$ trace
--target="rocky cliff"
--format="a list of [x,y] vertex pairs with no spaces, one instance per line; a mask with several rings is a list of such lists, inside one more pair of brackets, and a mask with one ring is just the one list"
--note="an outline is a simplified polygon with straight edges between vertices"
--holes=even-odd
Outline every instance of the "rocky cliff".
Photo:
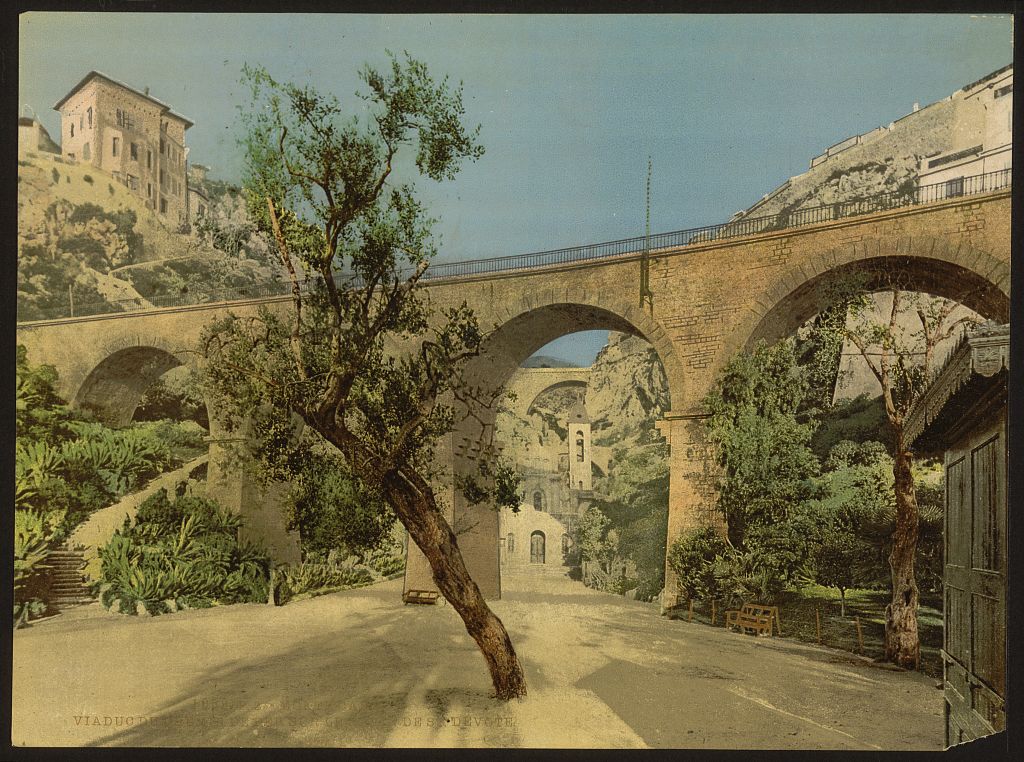
[[654,431],[654,423],[669,406],[670,401],[666,378],[660,361],[654,348],[643,338],[611,331],[608,344],[600,351],[591,368],[591,380],[587,388],[585,403],[591,417],[593,437],[596,444],[608,446]]

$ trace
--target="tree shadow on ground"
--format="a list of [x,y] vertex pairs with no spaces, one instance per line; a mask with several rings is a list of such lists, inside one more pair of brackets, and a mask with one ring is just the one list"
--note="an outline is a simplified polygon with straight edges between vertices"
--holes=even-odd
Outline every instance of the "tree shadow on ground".
[[[265,657],[243,657],[197,676],[188,687],[141,721],[92,743],[99,746],[382,746],[404,724],[420,723],[421,727],[445,726],[447,713],[464,706],[490,702],[491,687],[482,657],[464,631],[458,637],[449,621],[398,604],[384,612],[345,612],[345,630],[308,637],[288,648]],[[455,657],[466,668],[451,674],[438,672]],[[434,700],[423,700],[436,685]],[[353,637],[353,628],[366,637]],[[423,642],[435,645],[425,650]]]

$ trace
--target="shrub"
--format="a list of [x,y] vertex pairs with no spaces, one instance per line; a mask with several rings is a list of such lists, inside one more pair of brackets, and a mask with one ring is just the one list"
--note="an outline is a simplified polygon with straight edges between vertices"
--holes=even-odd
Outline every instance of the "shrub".
[[275,570],[274,585],[274,603],[281,605],[298,596],[306,593],[329,592],[365,585],[374,581],[375,574],[359,561],[358,557],[350,556],[342,561],[337,561],[332,553],[326,560],[320,561],[314,556],[295,566],[282,566]]
[[719,597],[719,580],[715,573],[715,564],[720,557],[728,553],[729,548],[725,540],[715,528],[710,526],[699,528],[679,537],[671,546],[668,556],[668,563],[677,576],[680,595],[688,598],[707,599]]
[[151,614],[160,614],[180,608],[199,607],[228,603],[265,601],[268,593],[270,560],[262,549],[237,539],[241,519],[210,500],[189,496],[170,499],[166,490],[160,490],[141,504],[134,521],[127,519],[122,527],[100,551],[102,584],[100,598],[104,606],[121,613],[136,614],[140,605]]
[[14,617],[15,627],[21,626],[29,619],[39,615],[47,609],[43,597],[46,586],[46,559],[52,546],[53,528],[47,516],[34,510],[16,509],[14,517]]

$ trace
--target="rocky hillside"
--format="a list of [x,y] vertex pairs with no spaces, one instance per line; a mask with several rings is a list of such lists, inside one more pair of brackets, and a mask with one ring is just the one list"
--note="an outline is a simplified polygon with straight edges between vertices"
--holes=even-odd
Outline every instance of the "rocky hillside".
[[654,429],[654,423],[670,403],[667,381],[660,361],[654,348],[643,338],[611,331],[608,344],[600,351],[591,368],[591,379],[587,389],[585,403],[592,420],[592,430],[595,443],[608,446],[648,433]]
[[239,190],[223,186],[219,195],[210,191],[211,217],[219,223],[218,237],[198,229],[170,230],[138,197],[111,177],[87,164],[70,163],[53,154],[27,152],[18,157],[18,320],[30,320],[62,317],[71,313],[82,314],[118,311],[178,300],[203,301],[223,292],[262,288],[279,277],[271,256],[246,220]]

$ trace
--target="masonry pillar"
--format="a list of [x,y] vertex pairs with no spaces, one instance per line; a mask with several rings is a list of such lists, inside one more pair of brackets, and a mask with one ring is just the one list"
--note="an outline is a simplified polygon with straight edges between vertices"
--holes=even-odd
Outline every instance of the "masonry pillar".
[[264,484],[256,477],[254,460],[251,450],[251,440],[244,435],[226,432],[210,416],[211,436],[207,438],[210,447],[206,494],[227,509],[242,517],[243,523],[239,531],[239,539],[254,542],[266,549],[273,563],[300,563],[301,557],[298,531],[287,530],[285,513],[288,484],[278,482]]
[[[706,414],[698,412],[678,413],[666,412],[664,418],[655,424],[669,446],[670,476],[668,522],[666,542],[666,554],[676,539],[695,528],[708,525],[721,525],[722,521],[715,510],[716,495],[715,484],[717,465],[704,435],[703,424]],[[669,566],[666,555],[665,590],[662,600],[662,612],[678,603],[678,586],[675,574]]]
[[[435,456],[442,467],[432,482],[434,493],[443,504],[444,514],[456,535],[458,545],[469,573],[478,586],[485,599],[501,599],[499,544],[499,513],[488,503],[470,505],[455,484],[455,474],[476,474],[480,450],[478,438],[461,435],[456,431],[442,437],[435,448]],[[427,559],[415,544],[409,539],[407,551],[407,564],[403,591],[416,590],[438,591]]]

